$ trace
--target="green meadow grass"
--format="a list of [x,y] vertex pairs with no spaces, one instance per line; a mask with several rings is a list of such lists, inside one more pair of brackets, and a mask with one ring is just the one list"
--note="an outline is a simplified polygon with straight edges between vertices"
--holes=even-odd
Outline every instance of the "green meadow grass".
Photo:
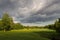
[[0,40],[50,40],[51,36],[56,32],[54,30],[46,29],[22,29],[20,30],[13,30],[5,32],[1,31],[0,32]]

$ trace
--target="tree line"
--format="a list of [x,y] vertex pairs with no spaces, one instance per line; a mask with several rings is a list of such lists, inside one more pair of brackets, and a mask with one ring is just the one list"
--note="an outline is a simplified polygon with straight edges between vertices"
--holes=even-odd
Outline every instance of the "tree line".
[[[8,13],[4,13],[1,19],[0,19],[0,30],[5,30],[6,31],[6,30],[11,30],[11,29],[22,29],[24,27],[24,28],[41,28],[41,27],[38,27],[38,26],[32,26],[32,27],[29,27],[29,26],[23,26],[23,25],[21,25],[20,23],[15,23],[13,22],[13,18],[10,15],[8,15]],[[53,29],[56,30],[57,32],[60,32],[60,18],[58,18],[58,20],[56,20],[56,22],[54,24],[51,24],[51,25],[46,25],[46,26],[44,26],[44,28],[49,28],[49,29]],[[43,27],[42,28],[43,28]]]

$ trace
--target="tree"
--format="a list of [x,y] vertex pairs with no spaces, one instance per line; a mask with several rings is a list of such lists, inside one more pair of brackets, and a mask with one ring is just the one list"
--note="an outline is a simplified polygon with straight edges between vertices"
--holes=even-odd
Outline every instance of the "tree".
[[13,19],[7,14],[9,13],[4,13],[3,17],[2,18],[3,29],[4,31],[9,30],[10,30],[13,24]]
[[55,31],[56,29],[56,34],[53,34],[52,40],[60,40],[60,18],[58,18],[55,23],[54,26]]
[[2,21],[0,18],[0,30],[3,30],[2,24],[3,26]]
[[15,30],[20,29],[24,28],[22,27],[24,26],[19,23],[14,23],[13,29],[17,29]]
[[56,32],[60,32],[60,18],[57,18],[59,19],[55,22],[54,26],[55,25]]
[[59,24],[60,22],[60,18],[58,18]]

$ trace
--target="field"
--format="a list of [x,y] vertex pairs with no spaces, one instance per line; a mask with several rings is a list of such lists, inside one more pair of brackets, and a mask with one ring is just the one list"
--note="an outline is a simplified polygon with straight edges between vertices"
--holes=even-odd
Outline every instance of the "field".
[[0,40],[50,40],[50,39],[55,32],[54,30],[46,29],[22,29],[20,30],[13,30],[5,32],[1,31],[0,32]]

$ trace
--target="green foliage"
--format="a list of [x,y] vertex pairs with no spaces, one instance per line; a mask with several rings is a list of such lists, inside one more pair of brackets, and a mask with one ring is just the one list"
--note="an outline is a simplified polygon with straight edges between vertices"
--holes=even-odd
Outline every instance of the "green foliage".
[[24,27],[19,23],[14,23],[12,17],[7,14],[9,13],[4,13],[1,20],[0,21],[0,30],[8,31],[12,29],[22,29]]
[[15,23],[13,27],[13,29],[22,29],[24,27],[19,23]]
[[13,24],[13,19],[7,14],[9,13],[4,13],[4,14],[2,18],[3,30],[10,30],[11,28],[12,22]]
[[3,25],[1,19],[0,22],[0,30],[3,30],[3,26],[1,25]]
[[60,32],[60,17],[58,20],[55,20],[57,21],[53,24],[45,26],[47,28],[56,30],[56,32]]
[[55,25],[56,32],[59,32],[60,34],[60,19],[59,17],[58,21],[56,21],[54,25]]
[[56,21],[54,25],[54,29],[55,28],[57,34],[55,36],[53,33],[54,37],[52,37],[52,40],[60,40],[60,18],[57,20]]
[[55,29],[54,26],[54,24],[50,24],[50,25],[45,26],[45,28],[51,29]]

